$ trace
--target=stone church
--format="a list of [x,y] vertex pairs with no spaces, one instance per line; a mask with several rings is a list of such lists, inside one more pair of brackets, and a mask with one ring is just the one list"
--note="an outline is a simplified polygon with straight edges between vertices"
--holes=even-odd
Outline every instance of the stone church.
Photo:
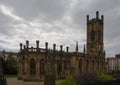
[[[39,47],[39,42],[37,39],[36,43],[36,47],[29,47],[29,42],[27,39],[26,44],[27,45],[22,45],[24,44],[20,43],[20,50],[18,54],[19,69],[18,72],[18,79],[27,80],[44,80],[46,72],[47,73],[53,73],[55,74],[55,78],[58,79],[64,78],[70,75],[74,75],[72,76],[78,75],[82,73],[96,73],[94,74],[106,73],[107,71],[105,57],[104,45],[103,41],[104,25],[104,17],[102,14],[100,19],[98,10],[96,13],[96,17],[92,19],[89,19],[89,15],[86,16],[87,20],[87,42],[85,47],[84,45],[84,51],[82,52],[78,52],[78,43],[76,43],[76,48],[75,52],[69,52],[69,47],[66,47],[66,51],[63,51],[63,47],[61,44],[60,49],[61,50],[56,50],[56,44],[53,44],[53,49],[48,49],[48,42],[45,43],[45,48],[43,48]],[[53,62],[54,63],[49,63],[49,61]]]

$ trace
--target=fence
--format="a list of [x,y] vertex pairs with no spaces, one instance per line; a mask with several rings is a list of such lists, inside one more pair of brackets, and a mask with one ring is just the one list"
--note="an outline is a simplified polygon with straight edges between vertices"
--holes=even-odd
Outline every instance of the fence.
[[0,77],[0,85],[7,85],[6,78],[4,78]]
[[77,85],[120,85],[120,80],[113,80],[111,81],[82,81]]

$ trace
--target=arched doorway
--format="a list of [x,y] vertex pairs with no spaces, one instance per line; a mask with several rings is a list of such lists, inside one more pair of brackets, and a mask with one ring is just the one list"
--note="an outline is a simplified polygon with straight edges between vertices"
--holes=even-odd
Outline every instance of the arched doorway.
[[35,76],[36,72],[36,68],[35,61],[33,58],[30,60],[30,72],[31,76]]

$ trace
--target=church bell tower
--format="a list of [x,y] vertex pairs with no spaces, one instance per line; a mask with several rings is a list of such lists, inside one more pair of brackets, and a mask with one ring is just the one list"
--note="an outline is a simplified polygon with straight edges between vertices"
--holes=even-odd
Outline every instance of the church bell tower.
[[100,19],[99,17],[99,11],[97,11],[96,13],[96,17],[97,18],[89,19],[89,15],[87,15],[87,53],[92,55],[95,56],[102,56],[104,47],[103,40],[103,31],[104,27],[103,29],[104,21],[104,17],[102,14]]

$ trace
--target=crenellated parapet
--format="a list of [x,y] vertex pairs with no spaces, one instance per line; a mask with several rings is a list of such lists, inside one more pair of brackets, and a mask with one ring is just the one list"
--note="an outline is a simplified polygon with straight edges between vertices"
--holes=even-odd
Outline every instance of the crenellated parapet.
[[22,45],[24,44],[20,43],[20,53],[27,53],[32,52],[36,53],[34,52],[39,53],[45,53],[46,51],[47,50],[52,53],[52,52],[56,51],[54,52],[62,52],[66,53],[64,52],[68,53],[69,51],[69,47],[67,45],[66,50],[67,51],[63,51],[63,45],[60,45],[60,50],[57,50],[56,48],[56,44],[53,44],[53,49],[48,49],[48,42],[45,42],[45,48],[43,48],[39,47],[39,40],[36,40],[36,47],[31,47],[29,46],[29,42],[30,41],[26,40],[26,45]]
[[89,19],[89,15],[87,15],[86,19],[87,17],[87,24],[93,23],[97,21],[98,22],[103,23],[104,21],[104,15],[101,15],[101,18],[99,18],[99,11],[96,11],[96,18]]

